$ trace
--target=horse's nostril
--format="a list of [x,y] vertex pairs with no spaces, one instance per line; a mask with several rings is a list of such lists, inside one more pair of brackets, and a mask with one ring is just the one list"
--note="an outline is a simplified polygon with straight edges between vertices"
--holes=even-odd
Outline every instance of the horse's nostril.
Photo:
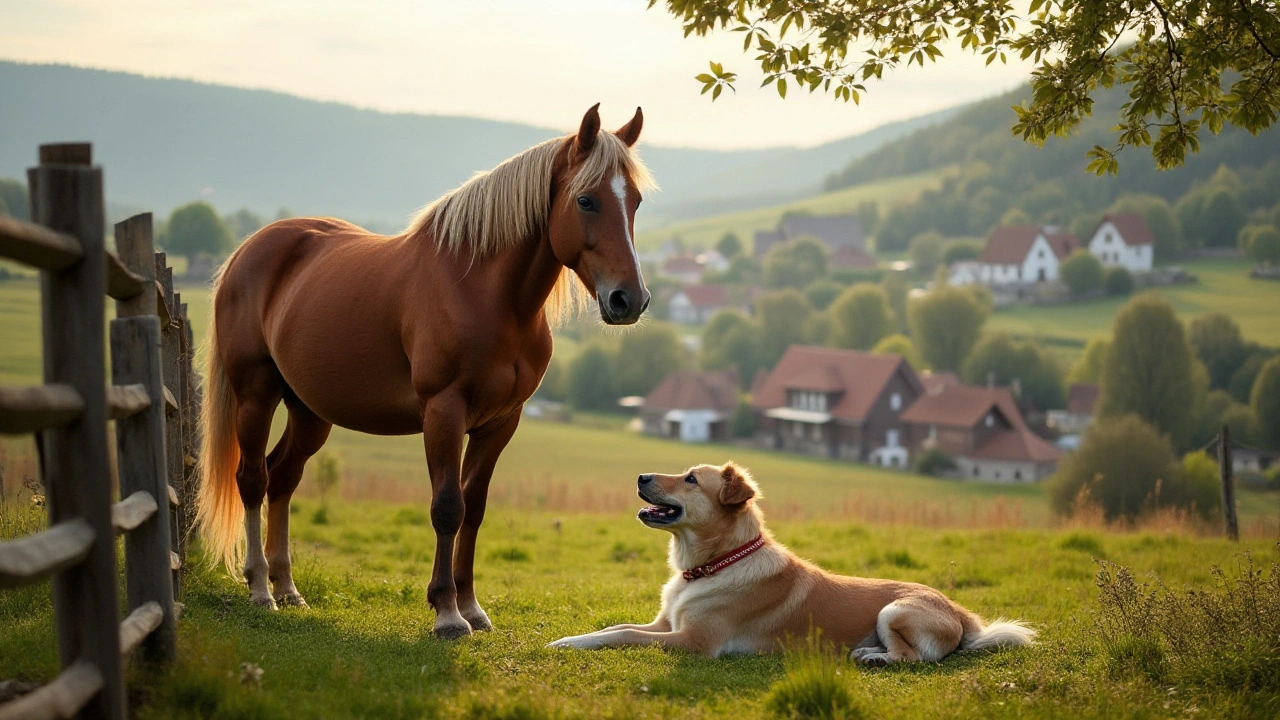
[[653,477],[650,475],[640,475],[638,478],[638,485],[644,485],[652,481]]
[[617,316],[624,316],[629,312],[630,305],[626,291],[621,289],[617,289],[610,292],[608,298],[608,305],[611,312]]

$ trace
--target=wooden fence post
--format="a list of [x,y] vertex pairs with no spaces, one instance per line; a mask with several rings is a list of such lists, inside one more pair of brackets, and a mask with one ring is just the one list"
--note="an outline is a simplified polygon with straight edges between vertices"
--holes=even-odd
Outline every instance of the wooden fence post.
[[96,537],[85,561],[54,576],[52,587],[60,661],[65,669],[84,659],[101,673],[103,687],[81,710],[80,717],[124,718],[125,701],[119,652],[119,615],[110,478],[106,428],[107,418],[103,337],[106,285],[104,254],[104,200],[101,168],[92,167],[89,144],[41,145],[39,166],[28,171],[33,221],[76,237],[84,253],[81,260],[61,271],[41,273],[44,382],[71,385],[85,402],[83,412],[63,427],[41,432],[42,463],[51,525],[80,518],[92,528]]
[[143,412],[116,421],[117,453],[121,498],[143,490],[154,499],[160,509],[126,536],[125,555],[128,607],[135,608],[156,601],[164,614],[160,625],[142,641],[143,657],[152,662],[172,662],[175,657],[175,635],[174,598],[171,567],[170,512],[166,463],[165,410],[160,354],[162,341],[154,288],[152,218],[149,213],[132,217],[115,226],[117,253],[123,265],[143,278],[144,292],[133,298],[117,301],[117,318],[111,322],[112,379],[116,385],[139,384],[145,387],[151,405]]
[[[156,275],[164,302],[169,309],[170,322],[162,331],[162,374],[164,386],[169,390],[176,407],[166,412],[166,430],[165,434],[168,482],[178,491],[179,503],[174,510],[171,531],[172,550],[185,563],[183,529],[188,525],[186,516],[190,511],[194,500],[183,485],[183,451],[184,397],[181,372],[181,321],[173,288],[173,271],[167,264],[166,253],[155,253]],[[175,591],[181,593],[182,568],[173,570],[173,583]]]
[[[182,319],[182,339],[183,355],[180,366],[184,390],[183,421],[184,472],[182,496],[194,499],[198,495],[200,484],[198,459],[200,451],[199,419],[201,415],[202,396],[194,366],[195,349],[192,325],[189,318],[187,303],[179,305],[179,315]],[[194,512],[183,512],[182,519],[179,554],[185,563],[194,520]]]
[[1229,427],[1224,424],[1221,429],[1218,441],[1218,458],[1222,491],[1222,498],[1223,510],[1226,533],[1231,540],[1238,541],[1239,537],[1234,476]]

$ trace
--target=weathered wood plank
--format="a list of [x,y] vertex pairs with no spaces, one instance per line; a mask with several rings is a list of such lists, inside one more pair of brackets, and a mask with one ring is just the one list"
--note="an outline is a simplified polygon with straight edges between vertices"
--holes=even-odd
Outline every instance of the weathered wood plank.
[[155,499],[146,490],[139,490],[112,506],[112,523],[117,532],[127,532],[135,529],[155,514],[159,508]]
[[[162,396],[161,330],[158,317],[151,315],[136,315],[114,319],[111,324],[110,339],[113,383],[139,383],[149,401],[149,408],[135,416],[116,423],[117,459],[121,493],[144,493],[155,506],[167,499],[168,491],[165,426],[166,421]],[[160,608],[162,619],[160,627],[143,641],[142,652],[147,661],[170,662],[175,658],[175,620],[172,608],[174,592],[168,553],[171,549],[171,511],[166,502],[163,512],[156,512],[127,535],[125,541],[125,566],[128,607],[139,607],[152,602]]]
[[92,165],[92,144],[87,142],[75,142],[73,143],[63,143],[43,144],[39,146],[38,152],[39,164],[44,165],[55,165],[59,164],[85,166]]
[[83,560],[93,545],[95,537],[95,530],[85,520],[73,519],[65,521],[38,533],[14,540],[0,543],[0,590],[33,584]]
[[47,384],[49,385],[22,388],[0,387],[0,434],[23,434],[65,425],[76,419],[84,410],[84,401],[73,386],[65,384]]
[[168,327],[172,321],[172,317],[168,306],[166,302],[163,288],[158,279],[156,282],[156,293],[157,315],[160,319],[162,328]]
[[114,232],[117,254],[122,265],[138,276],[142,284],[137,295],[126,299],[117,298],[116,311],[116,318],[157,314],[156,293],[143,290],[155,286],[155,269],[152,224],[152,214],[144,213],[129,218],[115,225]]
[[26,695],[0,706],[0,720],[67,720],[74,717],[104,686],[103,674],[92,663],[82,660],[69,666],[52,682]]
[[125,385],[113,385],[107,387],[107,401],[110,419],[119,420],[133,416],[147,409],[151,404],[145,385],[136,383]]
[[75,237],[66,234],[53,231],[36,224],[22,221],[6,216],[0,216],[0,256],[8,258],[41,269],[55,271],[64,269],[83,259],[83,251]]
[[126,300],[134,298],[140,295],[146,286],[142,277],[125,266],[117,255],[107,250],[104,254],[106,264],[107,284],[107,295],[117,300]]
[[147,602],[133,610],[121,624],[119,634],[121,655],[125,655],[130,653],[148,636],[160,626],[164,619],[164,612],[157,602]]
[[42,164],[29,172],[33,220],[53,230],[75,236],[86,259],[60,271],[41,274],[44,382],[70,384],[86,402],[81,417],[64,427],[41,434],[41,451],[51,526],[80,517],[92,527],[97,539],[82,562],[55,575],[51,583],[60,662],[65,669],[81,659],[92,663],[102,675],[103,685],[83,709],[84,716],[120,720],[125,716],[125,699],[118,644],[119,612],[115,550],[110,512],[113,494],[107,440],[105,344],[106,284],[105,263],[98,259],[104,251],[105,219],[101,168],[88,166],[87,146],[42,146]]
[[167,386],[162,386],[162,392],[164,399],[165,409],[166,415],[171,415],[179,409],[179,405],[177,399]]

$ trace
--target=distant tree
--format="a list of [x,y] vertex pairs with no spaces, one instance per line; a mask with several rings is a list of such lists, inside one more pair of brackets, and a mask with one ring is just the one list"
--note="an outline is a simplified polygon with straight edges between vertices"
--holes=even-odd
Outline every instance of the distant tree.
[[1104,269],[1103,290],[1107,296],[1126,296],[1132,294],[1135,286],[1133,275],[1124,266],[1115,266]]
[[743,244],[736,234],[727,231],[720,239],[715,246],[717,251],[725,258],[730,260],[742,253],[743,249]]
[[163,232],[160,244],[169,252],[192,259],[199,255],[220,255],[228,250],[231,244],[231,237],[227,228],[212,206],[202,201],[198,201],[179,207],[173,211]]
[[815,310],[826,310],[845,288],[841,284],[825,278],[816,280],[805,287],[802,292]]
[[773,367],[790,345],[804,343],[804,326],[813,309],[799,290],[787,289],[763,294],[756,299],[755,304],[761,331],[761,345],[760,362],[767,367]]
[[936,371],[958,370],[978,340],[990,310],[973,293],[961,288],[939,287],[922,297],[911,300],[908,306],[908,314],[913,338],[925,362]]
[[[1205,397],[1196,408],[1194,423],[1195,429],[1191,436],[1190,446],[1203,445],[1216,437],[1223,423],[1223,419],[1230,412],[1234,412],[1237,407],[1244,408],[1247,412],[1251,412],[1247,406],[1233,399],[1225,390],[1215,389],[1208,392]],[[1236,440],[1242,439],[1233,434]]]
[[0,177],[0,207],[4,208],[0,215],[6,214],[19,220],[29,220],[29,198],[26,185],[18,181]]
[[1028,213],[1021,209],[1016,207],[1011,207],[1000,219],[999,225],[1004,226],[1025,225],[1029,225],[1033,224],[1034,220]]
[[1184,248],[1198,248],[1204,246],[1206,233],[1204,218],[1204,212],[1207,199],[1207,194],[1201,187],[1184,193],[1174,205],[1174,212],[1181,230]]
[[1072,383],[1100,383],[1106,355],[1110,342],[1107,338],[1092,338],[1087,344],[1081,356],[1073,365],[1068,375],[1067,382]]
[[910,242],[908,252],[917,274],[923,277],[928,277],[932,275],[935,269],[942,262],[946,243],[941,234],[936,231],[929,231],[916,235]]
[[935,446],[925,448],[922,452],[918,453],[913,466],[917,474],[941,477],[956,470],[958,466],[954,459]]
[[809,315],[804,324],[803,333],[804,343],[812,345],[827,345],[830,341],[834,325],[833,316],[829,310],[816,311]]
[[[732,258],[727,269],[721,273],[709,273],[704,275],[703,282],[710,283],[714,282],[744,284],[755,284],[759,282],[761,275],[761,266],[751,256],[744,253],[740,253]],[[650,276],[646,272],[646,277]]]
[[1182,246],[1182,230],[1173,210],[1165,199],[1154,194],[1123,195],[1113,203],[1107,211],[1112,214],[1135,213],[1141,215],[1153,238],[1154,262],[1158,264],[1168,263],[1177,258]]
[[[1180,497],[1174,504],[1189,509],[1195,509],[1203,517],[1212,517],[1221,510],[1221,492],[1218,462],[1203,451],[1195,451],[1184,456],[1181,464],[1178,482],[1169,489],[1177,491]],[[1162,487],[1161,496],[1169,491]]]
[[831,344],[835,347],[868,351],[884,338],[895,331],[896,325],[886,294],[882,288],[870,283],[858,283],[844,290],[831,306],[832,324]]
[[893,334],[881,339],[870,351],[875,354],[895,354],[904,357],[914,370],[918,372],[925,370],[927,367],[923,361],[918,350],[909,338],[901,334]]
[[1171,305],[1158,294],[1145,293],[1130,300],[1117,314],[1113,326],[1112,341],[1106,355],[1102,378],[1098,414],[1104,418],[1118,418],[1128,415],[1135,415],[1172,439],[1176,446],[1186,442],[1190,428],[1191,412],[1199,399],[1194,379],[1195,359],[1183,329]]
[[262,218],[246,208],[242,208],[224,217],[223,222],[230,233],[233,243],[239,243],[263,227],[267,224]]
[[297,217],[297,214],[293,212],[290,208],[284,207],[280,207],[277,212],[274,221],[278,221],[290,219]]
[[1202,212],[1201,225],[1205,245],[1209,247],[1232,247],[1236,242],[1239,231],[1244,223],[1245,215],[1236,198],[1234,192],[1224,187],[1220,187],[1208,195]]
[[1222,414],[1219,425],[1210,437],[1215,437],[1223,424],[1230,428],[1232,442],[1253,445],[1256,441],[1256,435],[1258,424],[1255,412],[1251,406],[1243,403],[1233,403]]
[[947,244],[943,252],[942,261],[944,265],[951,266],[957,262],[975,260],[980,256],[984,246],[983,242],[972,240],[957,240]]
[[873,234],[877,231],[880,219],[878,204],[874,201],[864,201],[859,204],[854,212],[864,233],[869,234]]
[[893,253],[907,250],[910,238],[930,228],[928,220],[908,204],[894,206],[880,222],[875,235],[875,250],[880,253]]
[[1253,387],[1251,395],[1251,405],[1255,421],[1254,441],[1268,449],[1280,450],[1280,357],[1273,357],[1263,365]]
[[675,329],[667,323],[653,323],[636,328],[622,335],[614,359],[614,389],[619,396],[645,395],[658,385],[670,372],[686,367],[686,352]]
[[[1053,509],[1060,515],[1071,515],[1084,490],[1086,497],[1099,505],[1108,519],[1134,518],[1146,508],[1173,500],[1179,493],[1169,491],[1170,486],[1176,484],[1180,469],[1168,438],[1133,414],[1096,421],[1086,432],[1080,448],[1063,459],[1048,486]],[[1161,492],[1156,496],[1157,486]]]
[[735,438],[749,438],[754,435],[756,426],[756,413],[748,398],[744,396],[739,399],[731,419],[731,432]]
[[1247,351],[1238,324],[1226,314],[1219,312],[1201,314],[1190,321],[1188,334],[1191,345],[1197,356],[1204,364],[1209,374],[1211,388],[1227,388],[1231,378],[1247,357]]
[[965,361],[961,374],[965,381],[971,384],[985,384],[990,377],[998,386],[1012,386],[1016,380],[1021,387],[1022,396],[1028,400],[1037,408],[1043,410],[1064,408],[1066,399],[1062,373],[1049,355],[1030,342],[1016,343],[1006,333],[994,333],[986,336],[976,345]]
[[911,288],[905,272],[897,271],[888,271],[879,282],[883,288],[897,324],[898,332],[905,333],[908,329],[907,303]]
[[725,309],[717,312],[710,318],[703,330],[699,364],[704,370],[719,370],[733,367],[735,363],[735,356],[725,353],[726,339],[734,332],[741,329],[751,329],[753,325],[751,319],[737,309]]
[[821,242],[811,237],[802,237],[792,241],[776,245],[766,254],[763,264],[765,283],[771,288],[801,288],[826,275],[828,270],[829,252]]
[[565,362],[557,356],[553,355],[543,376],[535,395],[543,399],[560,402],[566,400],[566,377]]
[[1256,263],[1262,265],[1271,265],[1280,264],[1280,229],[1273,225],[1250,225],[1241,229],[1238,239],[1238,245],[1245,254]]
[[1086,250],[1078,249],[1062,262],[1059,272],[1061,279],[1075,298],[1084,297],[1101,289],[1104,281],[1104,269],[1100,260]]
[[1270,352],[1260,349],[1248,350],[1245,358],[1238,369],[1232,374],[1226,388],[1231,395],[1242,403],[1250,403],[1252,390],[1262,367],[1272,356]]
[[573,407],[584,410],[609,411],[616,409],[617,394],[614,388],[612,352],[595,340],[580,349],[570,366],[568,382],[568,398]]

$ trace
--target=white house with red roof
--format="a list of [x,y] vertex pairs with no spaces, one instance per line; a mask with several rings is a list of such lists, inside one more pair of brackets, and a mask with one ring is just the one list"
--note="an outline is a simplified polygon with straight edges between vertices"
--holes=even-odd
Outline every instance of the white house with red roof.
[[691,284],[700,282],[705,269],[697,260],[694,255],[686,253],[672,256],[666,259],[659,268],[659,276],[667,277]]
[[977,275],[980,283],[990,286],[1028,284],[1058,280],[1060,263],[1081,245],[1074,235],[1059,228],[1047,226],[1000,226],[993,231],[978,260]]
[[645,398],[640,413],[645,433],[690,442],[727,442],[730,438],[730,420],[738,401],[738,376],[735,370],[717,372],[673,371]]
[[1118,266],[1126,268],[1131,272],[1150,272],[1153,267],[1154,239],[1141,215],[1133,213],[1105,215],[1092,235],[1087,249],[1106,266]]
[[701,324],[706,322],[717,312],[727,308],[736,307],[726,286],[718,284],[694,284],[685,286],[673,295],[668,302],[668,317],[671,322],[686,324]]

